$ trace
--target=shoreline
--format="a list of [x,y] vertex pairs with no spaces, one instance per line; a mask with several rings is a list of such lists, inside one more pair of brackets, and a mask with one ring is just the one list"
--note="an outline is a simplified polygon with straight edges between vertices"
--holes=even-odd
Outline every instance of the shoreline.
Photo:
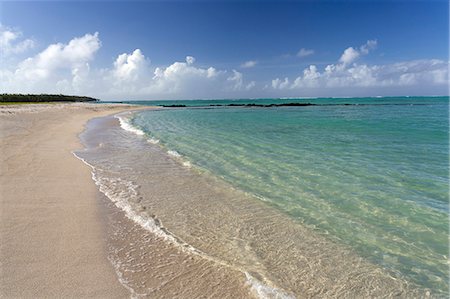
[[[352,250],[335,243],[291,220],[259,200],[232,187],[216,177],[198,173],[176,159],[137,128],[130,128],[126,121],[106,116],[87,126],[84,143],[88,143],[88,151],[82,155],[93,168],[94,178],[101,190],[121,212],[132,229],[124,229],[125,223],[121,220],[114,235],[120,236],[116,249],[116,259],[119,265],[118,271],[136,294],[150,294],[158,298],[190,291],[182,286],[189,284],[191,290],[203,292],[218,281],[212,278],[206,286],[203,275],[173,275],[191,268],[191,272],[206,272],[197,262],[207,266],[209,273],[223,272],[236,282],[219,286],[229,295],[228,290],[236,290],[232,285],[243,286],[242,291],[248,292],[248,286],[253,296],[308,297],[317,294],[332,296],[367,296],[371,297],[394,296],[402,297],[415,296],[431,296],[427,290],[421,290],[355,254]],[[176,280],[180,287],[159,288],[165,285],[164,279]],[[196,259],[192,265],[185,262]],[[173,247],[184,249],[174,252]],[[232,296],[237,299],[246,296]]]
[[[100,190],[101,194],[99,202],[105,215],[105,226],[108,239],[108,258],[114,267],[119,281],[131,293],[132,297],[169,298],[200,298],[207,295],[217,298],[257,298],[260,292],[275,292],[277,289],[271,289],[267,286],[257,285],[250,275],[235,267],[209,256],[193,247],[166,229],[158,219],[143,217],[130,208],[126,202],[133,199],[135,190],[126,191],[108,187],[104,183],[104,179],[98,176],[99,169],[85,159],[84,154],[95,148],[109,146],[101,142],[97,144],[80,136],[85,146],[84,150],[74,152],[74,155],[91,169],[93,180]],[[124,123],[120,116],[128,112],[120,112],[113,115],[92,119],[87,123],[87,127],[83,134],[94,136],[93,140],[97,141],[97,134],[102,135],[112,127],[122,132]],[[134,188],[133,183],[119,178],[117,181],[113,180],[113,185],[124,185]],[[132,139],[134,134],[141,135],[139,129],[133,129],[129,127],[126,134],[133,132]],[[117,164],[119,168],[124,165]],[[265,290],[256,290],[260,288]]]
[[0,175],[1,197],[1,223],[0,238],[1,270],[0,293],[6,297],[99,297],[118,298],[129,297],[130,293],[119,282],[112,266],[107,258],[103,222],[98,199],[99,191],[92,180],[90,170],[73,155],[71,151],[82,148],[78,135],[83,131],[88,120],[124,111],[137,110],[143,108],[129,105],[109,105],[77,104],[36,104],[0,107],[1,140],[0,145],[2,171]]
[[[0,251],[2,275],[0,282],[0,293],[8,297],[99,297],[118,298],[139,296],[164,297],[199,297],[212,293],[220,297],[245,298],[252,296],[291,295],[307,296],[312,294],[384,296],[388,294],[401,297],[412,295],[431,296],[428,291],[416,289],[405,281],[398,280],[344,248],[329,241],[285,218],[281,213],[213,178],[195,174],[146,138],[136,142],[135,135],[142,135],[133,127],[124,137],[124,120],[117,118],[117,114],[152,108],[121,105],[64,104],[50,107],[40,106],[23,109],[0,109],[2,172],[0,178],[2,208],[0,218],[2,222]],[[102,179],[133,184],[134,197],[121,199],[132,205],[120,206],[114,196],[122,196],[121,190],[111,190],[113,198],[105,190],[108,186],[98,181],[96,165],[78,155],[84,146],[101,152],[111,146],[112,163],[118,167],[117,178],[107,176]],[[127,160],[114,160],[122,150],[125,159],[133,156],[139,159],[138,177],[134,176],[133,164],[121,164]],[[90,131],[93,137],[87,145],[79,133]],[[144,224],[129,215],[129,211],[133,212]],[[141,149],[127,148],[127,144],[137,145]],[[285,258],[281,259],[274,252],[282,252]],[[194,251],[202,254],[192,254],[189,249],[191,245]],[[164,236],[154,232],[161,229]],[[345,293],[344,286],[348,286],[349,293]],[[166,234],[174,239],[168,241]]]

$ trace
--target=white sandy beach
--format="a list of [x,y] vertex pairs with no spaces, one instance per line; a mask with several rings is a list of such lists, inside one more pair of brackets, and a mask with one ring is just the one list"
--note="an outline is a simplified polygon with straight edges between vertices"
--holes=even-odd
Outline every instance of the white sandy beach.
[[105,248],[105,242],[99,208],[96,198],[99,192],[91,178],[90,170],[73,155],[72,151],[80,146],[77,136],[82,130],[88,119],[137,108],[132,106],[120,105],[69,104],[27,105],[0,106],[0,149],[1,153],[0,194],[0,231],[1,261],[0,297],[9,298],[73,298],[90,297],[119,298],[128,297],[129,293],[119,282],[112,266],[107,259]]

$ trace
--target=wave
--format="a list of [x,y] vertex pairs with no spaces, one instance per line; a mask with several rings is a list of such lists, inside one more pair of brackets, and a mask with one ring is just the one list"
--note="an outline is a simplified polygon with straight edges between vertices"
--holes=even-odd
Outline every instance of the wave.
[[182,165],[183,163],[183,166],[190,168],[192,167],[192,165],[190,161],[183,161]]
[[174,150],[168,150],[167,153],[168,155],[173,157],[177,160],[184,166],[188,168],[191,168],[192,166],[191,162],[187,160],[186,159],[186,158],[176,151]]
[[[144,131],[138,128],[131,124],[131,116],[126,116],[124,115],[129,115],[129,112],[125,113],[123,113],[113,116],[119,120],[121,128],[129,132],[133,133],[137,135],[142,136],[146,135]],[[186,160],[181,154],[174,150],[167,150],[167,153],[171,156],[177,158],[177,160],[180,160],[181,164],[186,167],[191,168],[192,166],[191,162]],[[160,144],[160,140],[156,138],[152,137],[148,137],[147,142],[155,145]]]
[[[130,121],[130,114],[128,111],[127,113],[119,114],[113,116],[118,119],[120,123],[121,128],[129,132],[131,132],[137,135],[141,136],[145,135],[145,132],[138,128],[137,128],[130,124],[129,119]],[[127,115],[128,115],[128,117],[124,116]]]
[[155,138],[152,137],[147,140],[149,142],[147,143],[153,144],[157,144],[161,141]]
[[[130,112],[125,112],[127,113],[121,113],[113,116],[118,119],[120,123],[120,127],[126,131],[133,133],[139,136],[143,136],[146,135],[144,131],[138,128],[131,124],[131,119]],[[153,137],[148,137],[147,142],[151,144],[156,144],[160,143],[160,140]]]
[[173,150],[168,150],[167,153],[171,156],[178,158],[181,158],[182,157],[181,154],[180,155],[177,151]]

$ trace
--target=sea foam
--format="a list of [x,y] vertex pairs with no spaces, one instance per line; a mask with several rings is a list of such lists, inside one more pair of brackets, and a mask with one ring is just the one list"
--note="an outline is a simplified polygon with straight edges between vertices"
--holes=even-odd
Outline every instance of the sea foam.
[[141,136],[145,135],[144,131],[140,130],[142,129],[137,128],[130,124],[130,118],[129,113],[126,113],[122,114],[118,114],[113,117],[117,118],[119,120],[121,128],[125,130],[133,133],[137,135]]
[[197,249],[191,246],[174,235],[164,228],[158,219],[146,215],[142,215],[133,208],[130,202],[138,198],[138,194],[137,190],[138,186],[131,181],[120,178],[114,178],[103,176],[99,173],[102,171],[89,163],[84,159],[75,153],[72,154],[82,161],[92,169],[91,174],[95,183],[99,188],[100,191],[115,204],[115,206],[125,212],[126,217],[138,224],[155,235],[178,246],[184,251],[189,250],[194,253],[200,253]]
[[[121,113],[114,116],[114,117],[118,119],[120,123],[120,127],[126,131],[130,132],[139,136],[144,136],[145,132],[131,124],[131,117],[128,112],[124,113]],[[159,144],[160,140],[157,140],[159,139],[153,137],[149,137],[147,140],[148,143],[153,144]]]
[[252,276],[247,272],[245,272],[245,275],[248,283],[253,293],[259,298],[282,299],[295,299],[295,296],[294,296],[274,287],[271,287],[261,282]]
[[181,158],[182,157],[181,154],[180,155],[177,151],[173,150],[169,150],[167,153],[171,156],[178,158]]

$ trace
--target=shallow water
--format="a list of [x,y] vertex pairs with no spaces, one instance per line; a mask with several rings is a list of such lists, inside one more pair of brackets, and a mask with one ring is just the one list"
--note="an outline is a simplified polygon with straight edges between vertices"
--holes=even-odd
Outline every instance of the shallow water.
[[[309,180],[310,188],[298,193],[298,186],[304,186],[298,173],[294,185],[286,184],[278,176],[291,173],[293,179],[298,167],[291,166],[281,170],[276,169],[277,163],[271,162],[272,156],[294,161],[289,144],[281,147],[275,138],[282,138],[265,127],[255,126],[253,133],[239,139],[230,131],[225,130],[223,121],[229,120],[228,128],[242,128],[251,110],[233,109],[226,108],[211,113],[229,113],[218,123],[217,115],[208,120],[211,110],[191,110],[151,111],[137,114],[133,122],[139,125],[139,121],[152,119],[151,124],[161,127],[160,131],[176,135],[179,145],[171,144],[170,138],[157,135],[158,130],[150,130],[141,123],[140,128],[148,131],[146,136],[135,128],[134,132],[123,130],[116,118],[93,120],[82,137],[87,149],[76,154],[94,167],[94,177],[103,192],[137,224],[162,244],[170,244],[171,251],[162,248],[156,259],[162,263],[168,277],[176,276],[175,263],[163,263],[174,255],[194,256],[207,265],[209,273],[226,273],[229,285],[214,290],[227,294],[236,287],[243,298],[246,291],[264,297],[291,296],[304,297],[317,296],[328,297],[425,296],[427,292],[439,296],[443,289],[434,285],[429,286],[395,267],[399,262],[386,253],[385,262],[376,264],[378,255],[374,249],[372,256],[334,232],[332,229],[349,231],[345,202],[335,207],[336,203],[325,203],[317,195],[326,194],[321,176],[307,175],[320,171],[324,165],[300,173]],[[142,286],[142,280],[154,281],[159,266],[146,262],[121,263],[119,255],[119,264],[124,265],[119,271],[130,287],[139,289],[140,293],[162,298],[171,287],[147,288]],[[208,164],[201,164],[180,145],[197,142],[188,148],[208,148],[201,157],[211,165],[222,164],[235,171],[230,173],[238,177],[242,184],[236,184],[226,171],[219,172]],[[207,291],[206,285],[201,286],[205,272],[198,263],[181,284],[188,283],[192,289]],[[246,147],[258,140],[258,130],[269,133],[272,147],[260,141],[259,146],[252,148],[253,161],[245,161]],[[268,190],[279,183],[279,194],[294,194],[291,200],[280,200],[252,190]],[[378,227],[369,221],[370,229],[357,227],[364,217],[352,221],[356,234],[371,234],[373,239]],[[261,160],[266,162],[258,175],[245,173]],[[310,196],[317,191],[316,199],[299,203],[298,198]],[[208,136],[201,128],[214,128],[218,136]],[[330,219],[324,216],[332,216],[335,222],[329,228],[321,225]],[[132,278],[138,268],[145,268],[147,274]],[[363,246],[378,246],[384,249],[376,238]],[[322,175],[332,173],[334,164],[329,164]],[[291,132],[292,123],[287,122],[284,135]],[[300,152],[310,160],[313,155],[304,149]],[[282,108],[272,111],[259,110],[258,113],[279,113]],[[122,115],[122,126],[130,115]],[[192,127],[198,120],[200,132]],[[345,191],[336,186],[336,194]],[[138,246],[145,253],[146,244]],[[234,142],[230,147],[226,144],[230,139]],[[191,113],[205,114],[193,117]],[[189,115],[187,122],[182,113]],[[305,213],[309,209],[317,214]],[[207,143],[213,137],[216,142]],[[310,219],[321,219],[313,223]],[[141,240],[138,233],[134,238]],[[269,118],[263,114],[260,119]],[[431,258],[424,256],[426,262]],[[231,154],[225,154],[231,148]]]
[[[232,107],[209,109],[194,108],[151,111],[136,114],[132,123],[184,162],[205,169],[236,187],[257,197],[321,234],[326,234],[336,242],[350,246],[365,258],[422,286],[445,294],[448,290],[448,98],[409,98],[393,99],[376,98],[372,99],[323,99],[318,103],[326,106],[265,108]],[[353,104],[348,106],[336,105],[345,103]]]

